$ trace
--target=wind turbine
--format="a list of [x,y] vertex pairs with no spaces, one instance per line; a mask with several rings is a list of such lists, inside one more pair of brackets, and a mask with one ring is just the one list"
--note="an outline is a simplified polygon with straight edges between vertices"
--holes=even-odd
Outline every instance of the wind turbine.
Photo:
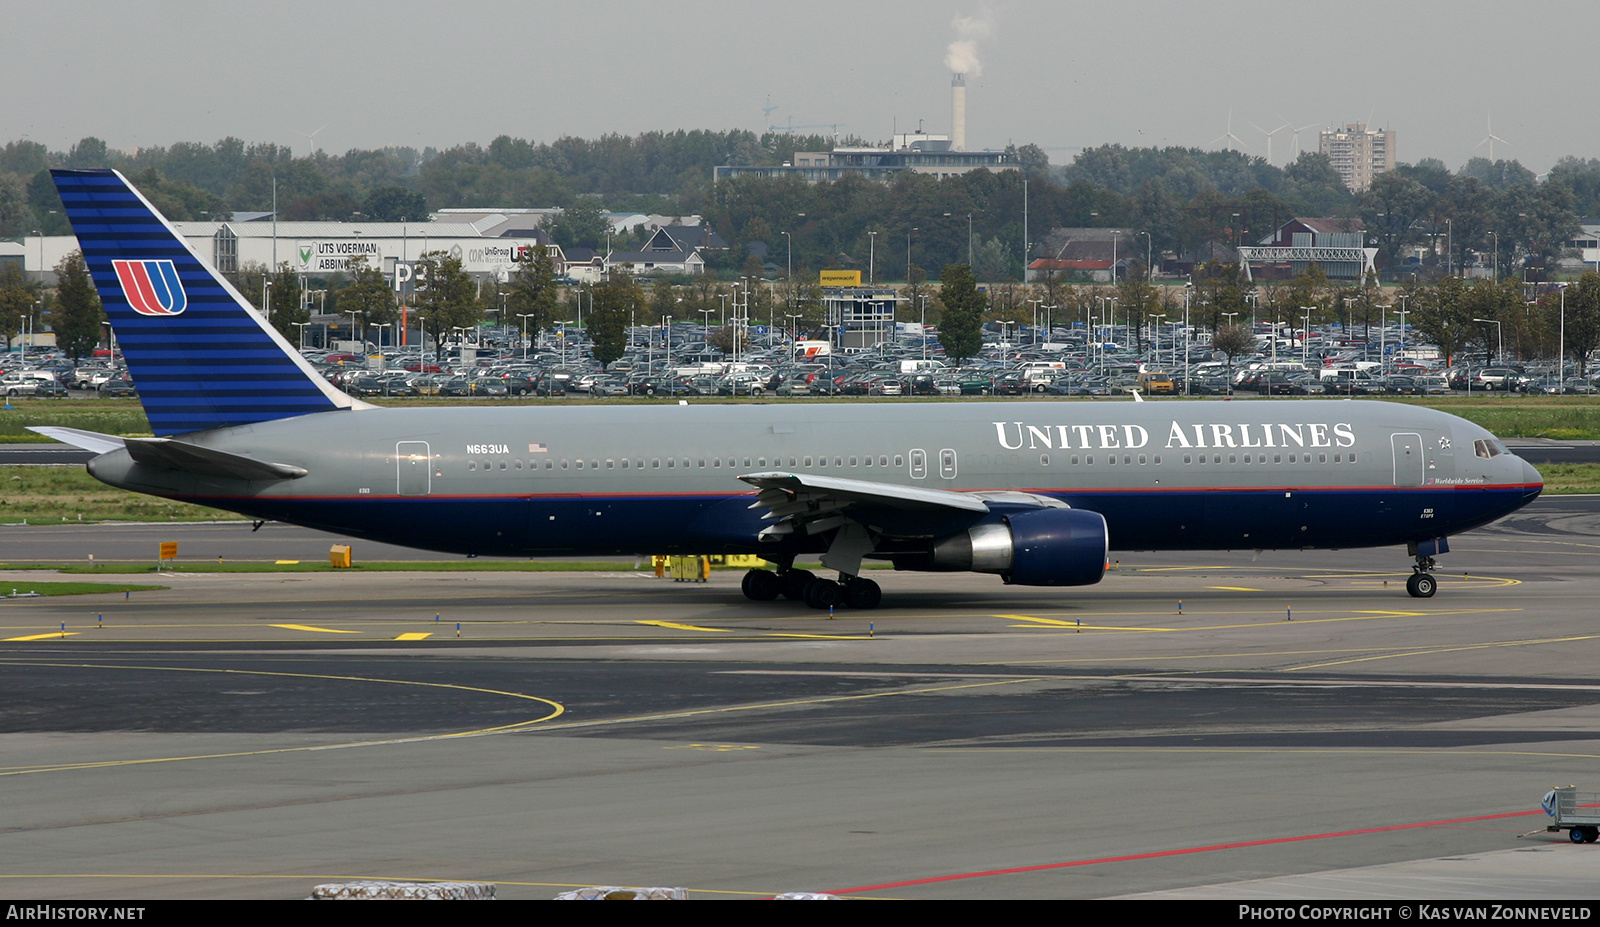
[[1226,150],[1231,147],[1226,142],[1231,141],[1237,143],[1242,146],[1242,140],[1231,131],[1231,108],[1228,112],[1227,130],[1225,134],[1212,140],[1212,145],[1220,141],[1224,142],[1223,148]]
[[315,136],[326,128],[332,123],[326,123],[311,133],[298,133],[306,136],[308,139],[309,154],[313,156],[316,152],[315,142],[314,141]]
[[1494,153],[1493,148],[1494,142],[1498,141],[1504,145],[1510,145],[1512,144],[1492,133],[1492,124],[1490,120],[1490,114],[1486,113],[1486,128],[1487,134],[1485,138],[1475,145],[1473,151],[1487,143],[1489,160],[1494,162]]
[[[1294,152],[1293,159],[1296,161],[1301,153],[1300,140],[1300,133],[1308,129],[1315,128],[1320,124],[1309,124],[1305,126],[1295,127],[1290,124],[1285,119],[1285,123],[1290,128],[1294,139],[1293,148]],[[1280,114],[1280,119],[1284,118]]]
[[1286,120],[1284,123],[1270,132],[1251,122],[1250,125],[1258,131],[1262,132],[1267,137],[1267,160],[1269,164],[1273,164],[1272,147],[1272,138],[1276,133],[1288,128],[1293,128]]

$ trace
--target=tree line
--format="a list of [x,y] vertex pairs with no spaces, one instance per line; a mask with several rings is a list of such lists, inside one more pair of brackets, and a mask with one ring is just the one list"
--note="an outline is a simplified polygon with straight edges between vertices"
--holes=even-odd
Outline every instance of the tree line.
[[[911,269],[966,264],[986,283],[1022,279],[1024,264],[1051,227],[1122,227],[1148,233],[1147,250],[1183,253],[1215,241],[1233,245],[1259,240],[1293,216],[1360,217],[1391,275],[1419,245],[1427,254],[1415,270],[1424,277],[1461,267],[1480,254],[1502,267],[1525,260],[1537,269],[1561,255],[1583,215],[1600,214],[1600,159],[1563,158],[1542,183],[1516,161],[1473,159],[1456,172],[1429,158],[1380,176],[1369,191],[1352,195],[1321,154],[1307,152],[1282,169],[1240,152],[1106,145],[1082,151],[1067,165],[1053,166],[1035,145],[1013,149],[1018,170],[979,171],[943,180],[906,172],[883,184],[850,175],[832,183],[746,177],[712,183],[712,169],[719,164],[778,164],[800,150],[828,149],[833,138],[775,133],[683,131],[536,142],[501,135],[488,145],[466,144],[442,150],[401,148],[295,156],[287,147],[225,139],[214,144],[182,143],[123,154],[90,137],[59,153],[31,141],[13,141],[0,150],[0,235],[66,234],[66,221],[46,169],[117,166],[173,220],[221,218],[236,210],[271,210],[288,220],[422,220],[430,210],[451,207],[563,207],[570,213],[550,229],[564,247],[605,245],[604,211],[704,215],[734,248],[713,258],[712,269],[727,278],[746,271],[747,261],[808,274],[822,268],[859,268],[879,280],[904,280]],[[613,247],[635,245],[638,236],[623,235]]]

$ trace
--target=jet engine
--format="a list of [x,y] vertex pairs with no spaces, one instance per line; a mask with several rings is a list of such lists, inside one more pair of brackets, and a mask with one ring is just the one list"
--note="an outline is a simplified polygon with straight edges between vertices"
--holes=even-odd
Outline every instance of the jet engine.
[[1009,584],[1041,586],[1089,585],[1099,582],[1106,570],[1108,537],[1105,519],[1098,513],[1076,509],[1045,508],[1006,515],[998,522],[985,523],[935,542],[929,561],[933,571],[969,571],[999,574]]

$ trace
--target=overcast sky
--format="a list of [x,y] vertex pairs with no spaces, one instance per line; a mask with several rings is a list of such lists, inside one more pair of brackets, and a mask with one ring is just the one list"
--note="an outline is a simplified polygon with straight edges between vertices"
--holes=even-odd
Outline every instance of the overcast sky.
[[[1305,148],[1316,149],[1318,129],[1357,121],[1395,130],[1400,161],[1437,157],[1453,169],[1487,150],[1491,118],[1496,158],[1514,158],[1541,174],[1562,156],[1600,157],[1594,60],[1600,5],[1593,0],[1388,0],[1104,3],[811,0],[792,3],[613,0],[609,2],[230,0],[59,0],[7,6],[0,143],[26,137],[62,151],[87,134],[122,149],[235,136],[308,150],[308,133],[327,152],[398,145],[445,147],[507,134],[536,141],[650,130],[760,128],[789,124],[886,140],[895,128],[950,132],[950,44],[966,38],[978,65],[968,77],[968,141],[971,148],[1038,143],[1056,163],[1069,163],[1078,148],[1105,144],[1222,147],[1231,116],[1235,148],[1266,157],[1266,131],[1291,122]],[[1272,162],[1290,161],[1295,139],[1288,128],[1272,137]]]

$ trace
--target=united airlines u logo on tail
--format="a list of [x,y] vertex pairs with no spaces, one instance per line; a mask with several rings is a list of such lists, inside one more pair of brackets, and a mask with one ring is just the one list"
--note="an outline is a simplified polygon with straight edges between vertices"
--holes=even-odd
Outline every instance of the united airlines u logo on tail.
[[169,260],[156,259],[152,260],[112,260],[113,265],[123,292],[131,308],[139,314],[149,316],[174,316],[183,312],[188,302],[173,262]]

